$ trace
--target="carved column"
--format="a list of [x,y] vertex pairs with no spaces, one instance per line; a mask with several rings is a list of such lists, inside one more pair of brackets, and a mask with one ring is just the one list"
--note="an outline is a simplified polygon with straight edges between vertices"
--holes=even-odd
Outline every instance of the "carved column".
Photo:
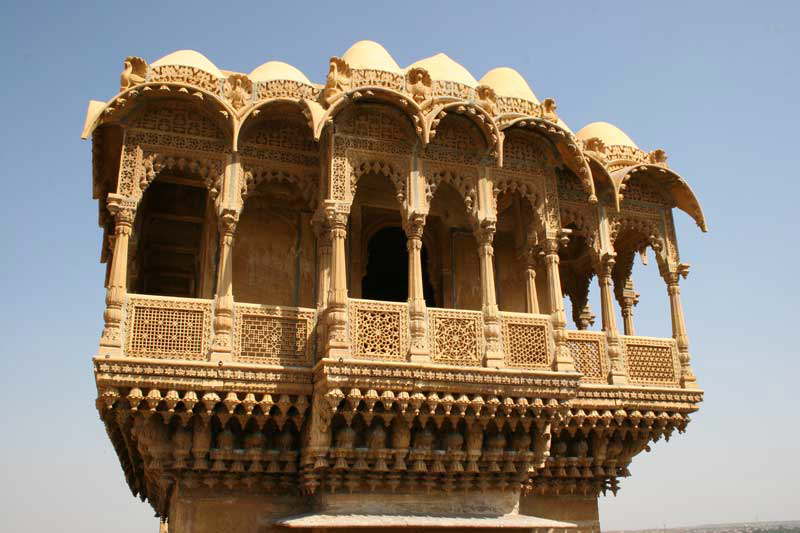
[[679,279],[682,274],[685,278],[688,273],[688,265],[681,264],[679,268],[678,272],[670,272],[666,274],[665,279],[667,286],[670,303],[673,337],[676,341],[678,349],[681,366],[681,385],[685,388],[697,388],[696,379],[690,366],[689,342],[685,324],[684,315],[680,295]]
[[601,303],[602,325],[607,337],[608,352],[611,364],[609,383],[628,383],[623,362],[623,350],[616,322],[616,318],[613,306],[612,283],[611,273],[616,262],[616,254],[607,253],[602,256],[598,270],[598,281],[600,289]]
[[[328,304],[328,299],[330,287],[331,273],[331,232],[323,213],[318,212],[314,221],[314,228],[317,238],[317,285],[316,304],[318,317],[323,317]],[[321,319],[317,321],[317,338],[318,346],[324,347],[327,339],[326,321]]]
[[639,298],[639,294],[635,292],[633,282],[631,277],[627,277],[624,288],[622,292],[622,297],[619,301],[621,306],[621,313],[623,318],[624,328],[624,334],[630,336],[635,336],[635,330],[633,318],[633,307],[638,304]]
[[486,346],[485,351],[485,366],[502,367],[505,363],[501,334],[501,322],[498,305],[496,301],[493,254],[493,238],[496,230],[495,221],[485,219],[480,221],[479,225],[475,232],[479,247],[479,254],[481,277],[482,308],[484,316],[484,333]]
[[348,293],[347,288],[347,271],[345,249],[345,241],[347,233],[347,223],[348,213],[345,206],[332,202],[326,202],[324,209],[331,236],[331,264],[330,287],[328,293],[328,305],[326,313],[327,325],[327,337],[325,349],[325,357],[332,357],[349,356],[350,352],[347,318]]
[[131,233],[136,211],[136,201],[111,192],[108,196],[107,207],[115,219],[112,257],[106,296],[106,308],[104,314],[104,327],[101,337],[98,355],[114,356],[122,355],[122,328],[123,312],[127,291],[127,272],[129,240]]
[[404,221],[404,228],[407,238],[408,260],[408,293],[410,333],[409,358],[411,362],[431,362],[427,336],[427,311],[424,295],[421,258],[422,240],[425,221],[425,215],[420,213],[411,213]]
[[220,237],[219,263],[217,277],[217,292],[215,302],[214,329],[214,336],[211,349],[211,361],[217,361],[231,360],[232,342],[233,308],[234,307],[232,281],[232,260],[233,240],[239,215],[239,211],[232,209],[224,209],[218,218]]
[[560,242],[558,238],[547,238],[544,246],[545,256],[545,262],[548,280],[548,294],[553,326],[556,353],[554,358],[553,367],[554,371],[576,371],[571,352],[567,344],[566,321],[559,269],[560,260],[558,253]]
[[526,255],[526,313],[539,314],[540,312],[536,284],[536,268],[537,256],[534,250],[530,249]]

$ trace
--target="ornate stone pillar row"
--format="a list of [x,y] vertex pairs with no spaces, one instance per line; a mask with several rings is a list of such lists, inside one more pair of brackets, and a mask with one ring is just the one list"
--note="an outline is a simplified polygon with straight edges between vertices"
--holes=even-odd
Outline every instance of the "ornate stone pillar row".
[[496,298],[494,274],[493,247],[493,239],[496,229],[496,222],[491,219],[483,219],[479,223],[475,232],[479,247],[479,254],[481,281],[482,308],[484,317],[485,357],[485,367],[501,367],[505,365],[505,361],[501,333],[501,321]]
[[232,255],[234,235],[239,216],[239,211],[234,209],[223,209],[219,216],[218,221],[220,236],[219,260],[217,276],[217,290],[215,300],[214,327],[214,335],[211,348],[211,360],[216,362],[227,361],[231,360],[232,342],[233,312],[234,306],[232,280]]
[[331,237],[331,252],[330,285],[328,297],[326,316],[327,337],[324,352],[326,358],[350,356],[350,349],[347,308],[348,304],[347,277],[347,270],[345,248],[345,241],[347,234],[348,206],[339,202],[325,200],[324,211]]
[[551,312],[556,352],[553,362],[553,371],[576,371],[573,358],[567,343],[566,320],[559,268],[560,261],[558,251],[561,242],[560,238],[546,238],[544,246],[545,260],[548,282],[548,293]]
[[410,339],[409,348],[409,358],[411,362],[431,362],[427,331],[427,310],[424,295],[421,256],[423,232],[426,218],[425,214],[413,212],[404,218],[404,228],[407,238],[408,260],[408,292]]
[[628,383],[623,361],[623,349],[616,322],[616,318],[613,306],[612,281],[611,274],[616,261],[614,253],[606,253],[601,257],[598,272],[598,281],[600,289],[602,322],[602,327],[606,334],[609,355],[611,366],[609,377],[609,382],[613,384]]
[[104,312],[104,326],[99,345],[98,356],[121,356],[123,343],[122,326],[127,289],[127,272],[129,240],[131,233],[136,211],[137,200],[109,192],[107,202],[108,209],[114,217],[115,221],[112,258],[106,295],[106,308]]
[[664,277],[667,284],[667,288],[670,302],[673,337],[676,341],[681,365],[681,385],[685,388],[697,388],[696,379],[690,365],[689,341],[686,329],[684,315],[680,295],[679,279],[682,275],[685,278],[688,274],[688,264],[679,264],[677,272],[668,272]]
[[530,249],[526,254],[526,313],[539,314],[540,310],[537,291],[536,288],[536,265],[538,256],[534,250]]
[[632,279],[630,276],[626,279],[624,288],[622,292],[622,297],[619,301],[621,306],[621,313],[623,318],[624,334],[630,336],[636,336],[633,317],[633,309],[638,303],[639,299],[639,295],[635,290]]

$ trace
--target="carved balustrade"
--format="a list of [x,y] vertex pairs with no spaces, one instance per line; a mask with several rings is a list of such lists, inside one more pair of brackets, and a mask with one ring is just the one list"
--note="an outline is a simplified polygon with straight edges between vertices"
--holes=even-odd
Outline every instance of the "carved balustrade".
[[[444,366],[509,368],[536,371],[550,371],[556,349],[550,315],[507,312],[500,313],[504,357],[503,364],[487,363],[483,358],[485,338],[482,311],[428,308],[426,318],[431,364]],[[213,334],[214,302],[211,300],[128,294],[124,312],[124,356],[129,357],[174,360],[207,361]],[[235,303],[234,308],[232,362],[310,368],[321,358],[316,341],[317,309]],[[407,303],[349,299],[347,324],[352,344],[351,357],[359,360],[409,362],[409,308]],[[680,387],[681,364],[677,344],[674,339],[622,335],[625,373],[633,385],[658,387]],[[583,383],[607,383],[611,365],[606,334],[600,331],[581,331],[567,330],[566,343]]]

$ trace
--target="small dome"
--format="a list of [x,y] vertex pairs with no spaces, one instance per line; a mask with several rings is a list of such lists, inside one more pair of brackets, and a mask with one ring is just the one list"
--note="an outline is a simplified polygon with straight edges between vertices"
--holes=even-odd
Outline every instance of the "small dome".
[[507,67],[499,67],[491,70],[484,75],[480,80],[480,85],[486,85],[492,88],[498,96],[518,98],[536,103],[540,103],[528,84],[524,78],[514,69]]
[[279,61],[268,61],[250,72],[249,77],[253,82],[264,82],[274,80],[290,80],[309,85],[313,85],[305,75],[297,68],[287,63]]
[[595,122],[583,127],[576,135],[577,139],[584,140],[592,138],[599,138],[607,145],[623,145],[638,148],[632,139],[620,129],[610,123],[604,122]]
[[474,88],[479,84],[467,69],[443,53],[439,53],[435,55],[418,61],[406,68],[406,70],[416,67],[424,68],[428,71],[432,79],[457,82]]
[[170,65],[186,66],[196,68],[209,73],[218,78],[224,77],[220,70],[207,58],[199,52],[192,50],[180,50],[171,53],[153,62],[150,66],[155,67]]
[[354,69],[371,69],[380,70],[398,73],[402,73],[402,70],[396,62],[383,46],[373,41],[365,40],[354,43],[343,55],[342,59],[347,62],[350,67]]

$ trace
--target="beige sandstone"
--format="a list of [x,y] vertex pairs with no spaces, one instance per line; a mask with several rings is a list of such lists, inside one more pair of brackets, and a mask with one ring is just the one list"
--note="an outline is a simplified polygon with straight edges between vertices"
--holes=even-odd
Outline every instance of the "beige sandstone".
[[[513,68],[494,68],[479,81],[447,55],[438,54],[402,69],[379,44],[363,40],[330,61],[325,85],[316,85],[293,66],[273,60],[246,74],[221,70],[196,51],[178,51],[150,64],[137,56],[125,59],[119,93],[107,103],[90,101],[83,137],[93,141],[93,192],[99,201],[107,291],[104,326],[94,363],[98,408],[133,494],[149,502],[171,533],[360,530],[599,531],[597,496],[618,490],[633,458],[653,442],[684,430],[703,395],[692,372],[679,286],[689,267],[679,259],[672,208],[685,210],[705,232],[703,212],[685,180],[668,167],[663,150],[643,151],[619,128],[597,121],[574,134],[558,116],[553,98],[539,99]],[[669,294],[673,338],[636,337],[633,310],[639,299],[631,275],[634,256],[650,249]],[[591,282],[596,276],[600,293],[599,317],[587,305]],[[573,314],[565,316],[564,296],[571,299]],[[599,318],[599,332],[588,329]]]

